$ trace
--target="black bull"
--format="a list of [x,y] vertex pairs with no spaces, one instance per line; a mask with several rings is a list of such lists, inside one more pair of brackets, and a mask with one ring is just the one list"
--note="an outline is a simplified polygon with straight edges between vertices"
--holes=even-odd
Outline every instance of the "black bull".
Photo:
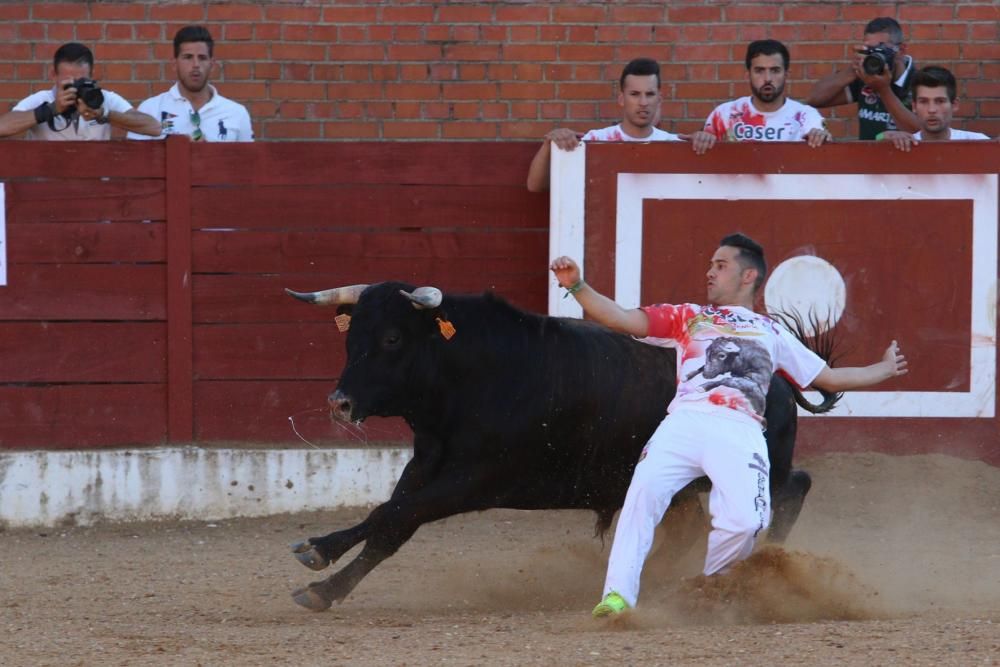
[[[347,362],[330,403],[334,417],[357,422],[369,416],[402,416],[414,432],[413,453],[388,501],[378,506],[360,524],[294,545],[295,557],[314,570],[324,569],[358,543],[366,543],[356,558],[330,577],[292,593],[297,604],[321,611],[344,599],[373,568],[397,551],[423,524],[461,513],[492,508],[535,509],[590,509],[597,513],[597,532],[603,535],[621,505],[642,447],[655,430],[675,392],[675,354],[582,320],[548,317],[521,311],[489,293],[481,296],[443,296],[437,290],[398,283],[382,283],[292,296],[321,305],[341,304],[337,311],[351,315],[347,344]],[[767,395],[766,417],[773,515],[769,539],[783,541],[796,520],[811,482],[807,472],[792,470],[797,403],[813,411],[830,410],[837,398],[829,395],[821,406],[812,406],[789,382],[776,374]],[[680,491],[673,502],[697,505],[697,492],[709,488],[704,477]],[[448,340],[443,322],[450,322],[457,332]]]

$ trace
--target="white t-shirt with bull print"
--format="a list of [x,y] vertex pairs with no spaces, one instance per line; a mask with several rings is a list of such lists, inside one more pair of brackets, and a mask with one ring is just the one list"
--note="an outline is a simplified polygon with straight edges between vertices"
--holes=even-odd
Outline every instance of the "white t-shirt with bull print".
[[703,306],[692,304],[671,305],[661,304],[643,308],[649,319],[649,337],[672,341],[678,346],[679,374],[676,396],[667,409],[671,413],[684,409],[712,412],[733,410],[751,417],[763,426],[767,394],[772,374],[780,370],[801,388],[808,387],[825,366],[825,361],[806,347],[803,343],[772,319],[739,306]]

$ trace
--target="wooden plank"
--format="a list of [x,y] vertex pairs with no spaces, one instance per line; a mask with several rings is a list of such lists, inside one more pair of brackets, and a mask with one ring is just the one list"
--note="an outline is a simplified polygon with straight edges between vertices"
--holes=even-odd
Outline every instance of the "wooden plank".
[[56,449],[148,445],[162,444],[165,439],[166,405],[164,384],[74,384],[33,387],[0,386],[0,449],[27,448]]
[[193,438],[193,356],[192,303],[191,174],[191,143],[187,138],[175,136],[167,139],[167,249],[166,286],[167,324],[168,422],[168,437],[171,442],[190,442]]
[[[196,275],[194,281],[194,318],[196,323],[280,322],[329,322],[335,313],[329,308],[310,307],[287,296],[284,291],[285,287],[308,291],[367,281],[357,279],[357,275],[338,271],[324,274],[228,275]],[[449,293],[460,294],[479,294],[487,290],[492,290],[517,306],[536,312],[546,312],[547,269],[543,266],[521,264],[522,273],[513,273],[519,263],[512,263],[507,267],[511,273],[483,275],[469,262],[468,271],[461,273],[451,270],[438,276],[425,275],[420,282],[435,285]]]
[[[335,386],[335,381],[197,381],[195,385],[196,411],[196,439],[200,442],[226,441],[283,443],[300,446],[375,445],[386,443],[407,444],[412,442],[412,433],[401,419],[370,418],[359,428],[335,424],[330,421],[326,399]],[[296,429],[306,442],[296,435]]]
[[331,319],[323,323],[253,323],[226,325],[200,325],[194,329],[195,352],[194,365],[196,380],[295,379],[327,379],[337,377],[343,368],[345,359],[344,338]]
[[117,264],[113,265],[59,264],[45,265],[13,264],[8,267],[8,285],[0,290],[0,320],[127,320],[136,321],[165,319],[164,266],[160,265]]
[[199,273],[238,272],[324,271],[343,266],[344,261],[391,259],[430,259],[440,262],[448,262],[458,259],[471,259],[508,262],[517,259],[524,259],[542,265],[546,263],[548,230],[506,231],[481,233],[461,232],[392,232],[372,233],[350,232],[271,232],[241,231],[193,232],[194,270]]
[[34,323],[0,322],[0,359],[5,360],[0,367],[0,382],[163,382],[165,378],[165,357],[166,343],[164,323],[93,323],[89,322],[57,323],[40,322]]
[[16,181],[7,184],[7,223],[12,226],[43,222],[88,222],[164,220],[166,215],[165,182],[161,179],[131,179],[119,178],[114,180],[94,179],[50,179],[32,182]]
[[11,225],[7,230],[8,261],[13,264],[54,263],[112,263],[127,258],[129,262],[164,262],[166,257],[166,227],[162,222],[138,223],[116,222],[112,223],[35,223]]
[[214,228],[360,231],[407,228],[462,229],[525,228],[548,229],[548,198],[528,193],[523,186],[481,186],[373,184],[317,184],[304,186],[195,187],[192,194],[193,228]]
[[105,177],[142,178],[164,178],[165,148],[163,142],[154,141],[66,142],[60,141],[23,143],[19,141],[0,141],[0,179],[8,181],[19,178],[38,178],[78,179],[82,174],[94,178]]
[[457,186],[474,185],[505,185],[523,188],[530,163],[539,146],[536,142],[267,142],[248,144],[197,144],[192,146],[192,177],[194,185],[306,185],[340,183],[432,184]]

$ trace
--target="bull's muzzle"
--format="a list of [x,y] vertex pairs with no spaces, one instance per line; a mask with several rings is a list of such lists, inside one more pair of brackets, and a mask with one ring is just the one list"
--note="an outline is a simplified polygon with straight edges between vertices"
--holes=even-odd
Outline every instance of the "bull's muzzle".
[[353,421],[352,417],[353,403],[349,397],[339,390],[337,390],[328,396],[328,403],[330,408],[331,416],[340,421],[349,422]]

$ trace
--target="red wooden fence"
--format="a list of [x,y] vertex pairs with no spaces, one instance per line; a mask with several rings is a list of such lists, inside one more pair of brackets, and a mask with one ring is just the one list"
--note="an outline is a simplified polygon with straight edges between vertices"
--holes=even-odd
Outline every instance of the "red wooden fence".
[[518,305],[537,311],[545,310],[548,248],[547,197],[527,194],[524,179],[534,144],[312,144],[196,145],[174,139],[166,143],[73,144],[8,142],[0,144],[0,181],[5,182],[7,203],[8,283],[0,295],[0,448],[147,445],[187,441],[299,442],[290,422],[310,442],[333,439],[398,439],[404,432],[396,423],[369,425],[364,434],[333,431],[321,409],[343,363],[343,341],[332,324],[330,311],[295,302],[282,293],[285,286],[308,291],[343,284],[398,279],[466,293],[493,288]]

